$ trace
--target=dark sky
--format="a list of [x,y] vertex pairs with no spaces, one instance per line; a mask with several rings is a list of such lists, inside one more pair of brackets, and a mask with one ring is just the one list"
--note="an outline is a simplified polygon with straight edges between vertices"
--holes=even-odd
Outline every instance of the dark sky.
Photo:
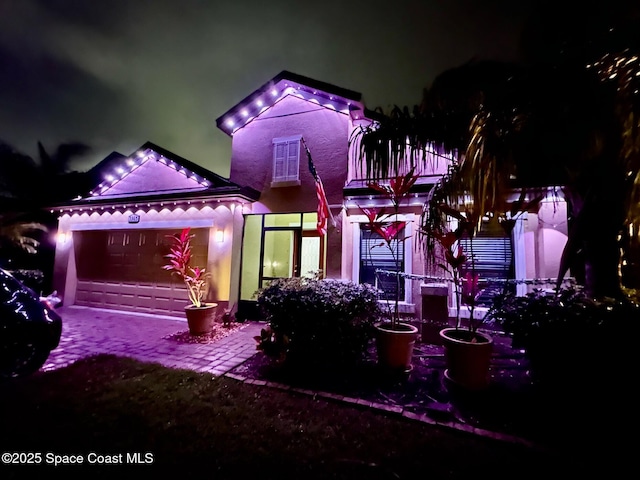
[[86,169],[114,150],[128,155],[147,140],[227,177],[232,140],[215,127],[215,119],[283,69],[360,92],[369,108],[419,104],[422,92],[440,72],[475,58],[511,59],[516,56],[520,31],[532,0],[327,0],[321,1],[283,0],[0,0],[0,139],[34,157],[38,140],[52,151],[61,142],[78,141],[92,146],[92,154],[72,168]]

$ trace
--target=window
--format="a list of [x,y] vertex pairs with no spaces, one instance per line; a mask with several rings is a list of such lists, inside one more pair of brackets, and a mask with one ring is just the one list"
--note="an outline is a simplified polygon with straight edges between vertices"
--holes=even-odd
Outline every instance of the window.
[[272,187],[300,185],[299,174],[301,147],[301,136],[275,138],[273,140],[273,168]]
[[[375,269],[391,271],[396,271],[397,265],[402,273],[412,274],[412,229],[413,215],[399,215],[398,220],[407,222],[403,231],[397,236],[406,240],[392,243],[398,264],[394,261],[394,257],[380,236],[369,230],[367,223],[363,222],[364,216],[358,218],[353,225],[353,252],[352,277],[354,281],[376,285],[384,292],[382,299],[388,301],[395,301],[395,297],[398,286],[396,275],[386,275],[380,274],[376,280]],[[412,303],[411,280],[407,277],[401,277],[399,284],[399,296],[401,312],[412,313],[414,307]]]
[[360,283],[368,283],[372,285],[377,285],[383,292],[382,298],[385,300],[394,300],[399,287],[399,294],[398,298],[403,301],[405,297],[404,281],[402,278],[398,284],[396,276],[380,274],[376,279],[375,271],[378,269],[389,271],[399,271],[404,272],[404,243],[395,240],[391,243],[393,254],[385,243],[381,236],[363,225],[361,226],[360,247]]
[[[464,237],[459,241],[466,255],[470,256],[472,251],[475,259],[475,272],[479,278],[479,290],[476,300],[476,306],[489,307],[493,301],[493,297],[502,292],[505,287],[513,289],[513,285],[505,285],[504,280],[514,278],[512,262],[512,250],[510,237],[501,232],[497,234],[493,232],[480,231],[473,240],[473,246],[468,238]],[[467,262],[460,271],[463,276],[470,271],[471,262]]]
[[242,251],[241,284],[240,300],[255,301],[254,293],[258,289],[265,286],[273,279],[300,276],[311,276],[310,272],[325,270],[325,240],[316,232],[317,215],[314,211],[309,213],[263,214],[250,214],[245,217],[245,227]]

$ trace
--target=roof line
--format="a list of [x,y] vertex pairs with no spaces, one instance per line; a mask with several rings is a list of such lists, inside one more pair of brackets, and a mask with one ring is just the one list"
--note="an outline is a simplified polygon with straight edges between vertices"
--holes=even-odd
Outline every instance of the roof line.
[[312,89],[320,90],[328,94],[337,96],[355,102],[362,102],[362,93],[334,85],[326,82],[320,81],[285,70],[284,70],[267,82],[260,86],[230,108],[216,119],[216,123],[217,127],[226,132],[223,126],[223,120],[237,110],[239,106],[249,103],[255,98],[263,94],[272,88],[279,82],[284,80],[300,84]]

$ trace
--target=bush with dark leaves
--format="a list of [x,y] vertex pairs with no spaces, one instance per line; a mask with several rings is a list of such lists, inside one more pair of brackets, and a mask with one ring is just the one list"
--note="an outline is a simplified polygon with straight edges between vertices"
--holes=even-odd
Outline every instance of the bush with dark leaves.
[[257,303],[269,324],[256,339],[259,349],[280,361],[311,367],[349,366],[362,359],[374,334],[374,325],[383,316],[378,302],[380,291],[369,285],[334,279],[295,278],[273,280],[269,285],[257,292]]

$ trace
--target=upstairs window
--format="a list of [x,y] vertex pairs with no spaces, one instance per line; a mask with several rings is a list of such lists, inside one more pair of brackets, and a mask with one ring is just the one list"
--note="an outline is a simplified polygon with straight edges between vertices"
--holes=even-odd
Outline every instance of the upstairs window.
[[300,166],[301,144],[301,135],[296,136],[277,138],[273,138],[273,168],[272,187],[300,185],[299,172]]

